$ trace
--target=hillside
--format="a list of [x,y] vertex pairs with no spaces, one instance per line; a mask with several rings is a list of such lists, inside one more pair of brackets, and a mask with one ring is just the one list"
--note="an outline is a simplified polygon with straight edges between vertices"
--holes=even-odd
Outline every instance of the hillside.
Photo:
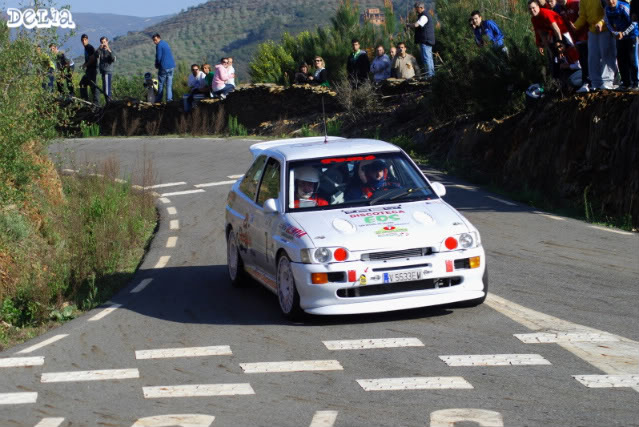
[[[234,56],[236,68],[241,80],[247,78],[247,66],[256,46],[267,39],[279,40],[284,32],[297,33],[304,30],[313,30],[317,27],[328,25],[340,0],[292,0],[285,2],[274,0],[264,0],[257,2],[246,0],[213,0],[191,8],[164,21],[150,26],[141,31],[116,38],[111,45],[118,56],[118,72],[125,74],[139,74],[153,70],[155,47],[149,37],[154,33],[159,33],[171,46],[177,61],[217,63],[222,56]],[[412,0],[395,0],[393,4],[397,15],[405,15]],[[360,0],[360,7],[383,7],[383,0]]]

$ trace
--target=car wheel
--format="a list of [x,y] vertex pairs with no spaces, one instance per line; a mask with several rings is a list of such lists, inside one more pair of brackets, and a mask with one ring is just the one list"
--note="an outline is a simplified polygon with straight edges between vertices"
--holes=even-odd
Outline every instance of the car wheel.
[[300,306],[300,299],[298,291],[297,291],[293,274],[291,267],[291,262],[287,255],[281,255],[278,260],[276,281],[277,285],[277,292],[280,308],[285,317],[291,320],[299,320],[303,315],[303,311]]
[[228,232],[227,243],[227,265],[229,277],[231,284],[236,287],[241,287],[244,283],[246,279],[243,262],[240,255],[235,234],[232,230]]
[[487,296],[488,286],[488,269],[486,268],[482,278],[484,295],[483,297],[471,300],[455,303],[454,307],[464,308],[473,307],[480,305],[484,302]]

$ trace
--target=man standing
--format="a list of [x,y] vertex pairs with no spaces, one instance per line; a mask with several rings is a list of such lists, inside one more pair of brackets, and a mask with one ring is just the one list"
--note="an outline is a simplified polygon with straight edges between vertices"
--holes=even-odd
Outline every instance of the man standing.
[[82,34],[81,41],[84,47],[84,55],[85,61],[82,67],[85,71],[85,73],[80,82],[80,90],[82,99],[89,101],[88,88],[90,85],[91,89],[93,103],[98,104],[98,98],[96,82],[97,74],[97,65],[94,47],[89,42],[87,34]]
[[100,46],[96,53],[96,59],[99,60],[99,68],[102,79],[102,88],[106,103],[107,102],[111,101],[112,85],[113,63],[115,62],[116,58],[109,46],[108,42],[109,42],[108,38],[104,36],[100,38]]
[[504,44],[504,35],[496,23],[492,20],[483,20],[479,10],[474,10],[471,14],[471,22],[474,32],[476,44],[481,47],[485,45],[483,38],[483,36],[486,36],[488,40],[493,44],[491,45],[507,54],[507,50]]
[[159,86],[157,100],[158,102],[162,102],[165,89],[166,91],[166,101],[171,102],[173,98],[172,88],[173,76],[175,66],[175,62],[170,47],[166,41],[162,40],[159,34],[155,33],[151,38],[156,46],[156,51],[155,68],[158,69],[158,74]]
[[406,53],[406,47],[405,43],[401,42],[398,45],[398,49],[399,51],[395,58],[393,62],[393,69],[395,77],[401,79],[410,79],[415,77],[417,67],[418,67],[416,59],[411,55]]
[[415,9],[417,17],[417,21],[413,23],[407,23],[407,26],[411,26],[415,28],[415,33],[414,38],[415,44],[419,46],[421,51],[422,59],[425,71],[424,75],[424,79],[429,79],[433,77],[435,73],[433,60],[432,49],[435,44],[435,26],[433,20],[428,17],[425,11],[424,2],[415,2]]
[[67,58],[63,52],[59,50],[56,44],[53,43],[49,45],[50,50],[55,58],[56,78],[57,92],[64,93],[63,82],[61,81],[65,81],[70,96],[74,96],[74,90],[72,78],[72,61]]
[[347,74],[352,86],[356,87],[367,80],[370,67],[369,59],[366,52],[360,49],[360,44],[358,39],[352,39],[352,54],[348,56],[347,65]]
[[377,56],[373,60],[371,64],[370,70],[373,75],[375,83],[379,83],[384,80],[390,78],[391,68],[391,62],[389,58],[385,53],[384,47],[380,43],[376,49]]
[[637,52],[637,36],[639,36],[638,24],[632,21],[629,4],[623,1],[617,0],[607,0],[607,5],[604,10],[605,12],[605,22],[609,30],[616,40],[617,58],[617,62],[621,76],[622,84],[619,90],[626,90],[639,91],[639,74]]

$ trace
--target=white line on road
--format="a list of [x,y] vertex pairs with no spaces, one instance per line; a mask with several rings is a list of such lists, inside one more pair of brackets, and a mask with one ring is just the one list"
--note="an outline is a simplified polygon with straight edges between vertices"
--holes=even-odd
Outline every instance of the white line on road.
[[179,220],[171,220],[169,226],[170,230],[178,230],[180,229]]
[[158,359],[169,358],[192,357],[214,356],[221,355],[233,355],[229,345],[224,345],[220,346],[195,347],[187,348],[172,348],[135,351],[136,359],[140,360],[145,359]]
[[17,352],[16,354],[21,354],[30,353],[43,347],[47,345],[51,344],[68,336],[68,334],[59,334],[32,346],[26,348],[22,350]]
[[172,256],[161,256],[157,263],[154,267],[156,269],[160,269],[165,267],[168,263],[171,257]]
[[555,220],[560,221],[564,221],[567,219],[562,217],[552,215],[550,214],[539,211],[533,211],[533,213],[542,216]]
[[147,279],[143,279],[136,287],[132,289],[130,293],[138,293],[140,292],[147,286],[151,283],[153,279],[149,278],[145,278]]
[[109,369],[107,370],[75,371],[65,372],[43,373],[41,377],[41,383],[72,382],[109,380],[126,379],[140,378],[138,369]]
[[245,373],[261,373],[284,372],[318,371],[344,370],[343,369],[342,365],[336,360],[310,360],[306,361],[297,361],[275,362],[249,363],[239,363]]
[[205,190],[199,189],[197,190],[190,190],[178,192],[168,193],[161,194],[162,197],[176,196],[193,194],[197,193],[201,193],[205,192]]
[[460,355],[438,356],[449,366],[512,366],[535,365],[551,365],[550,362],[539,354],[495,354],[493,355]]
[[511,206],[517,206],[517,204],[492,196],[484,196],[495,201]]
[[169,237],[166,244],[166,248],[175,248],[177,243],[178,237],[176,236],[173,236]]
[[639,388],[639,375],[572,375],[575,379],[587,387],[592,388],[603,388],[624,387],[628,387],[636,389]]
[[122,306],[121,304],[113,304],[106,308],[92,317],[87,320],[89,321],[95,321],[100,320],[108,315]]
[[170,414],[166,415],[152,416],[138,419],[131,427],[165,427],[169,426],[188,427],[210,427],[215,419],[215,416],[196,414]]
[[316,411],[311,422],[310,427],[332,427],[335,423],[339,411],[333,411],[325,410],[323,411]]
[[481,409],[471,408],[450,408],[431,412],[430,427],[453,427],[459,423],[472,423],[482,427],[504,427],[503,417],[499,412]]
[[226,176],[230,179],[234,179],[236,180],[241,178],[245,175],[243,174],[239,174],[241,175],[232,175]]
[[173,183],[168,183],[160,184],[144,187],[143,186],[144,190],[153,189],[163,188],[177,186],[185,185],[188,183],[184,182],[175,182]]
[[171,203],[170,199],[169,199],[165,197],[160,197],[159,200],[164,204],[169,204]]
[[604,333],[571,332],[570,332],[556,332],[552,333],[542,333],[520,334],[514,334],[514,336],[524,343],[528,344],[535,343],[559,343],[582,342],[611,342],[620,341],[620,339],[612,334]]
[[610,228],[592,225],[588,227],[595,229],[623,235],[632,236],[634,235],[634,233],[622,231]]
[[4,358],[0,358],[0,368],[15,367],[23,367],[40,366],[44,364],[44,356],[38,356],[34,357],[26,357]]
[[478,188],[477,187],[460,184],[454,184],[450,186],[454,187],[459,188],[467,190],[474,191],[478,190]]
[[431,389],[473,389],[472,385],[462,377],[408,377],[406,378],[392,378],[370,379],[358,379],[357,383],[366,391],[410,390]]
[[65,418],[61,417],[59,418],[44,418],[36,425],[33,427],[59,427],[65,419]]
[[216,182],[206,183],[195,185],[194,186],[194,187],[199,188],[209,187],[227,185],[233,184],[238,180],[233,180],[229,181],[224,181]]
[[194,397],[217,396],[244,395],[256,394],[249,383],[236,383],[234,384],[211,384],[189,385],[168,386],[148,387],[143,387],[144,398],[148,399],[153,398],[176,397]]
[[177,213],[177,211],[175,207],[168,207],[167,210],[168,215],[176,215]]
[[418,338],[390,338],[388,339],[372,339],[350,340],[345,340],[323,341],[328,350],[347,350],[370,349],[388,348],[407,347],[423,347],[424,345]]
[[21,392],[19,393],[0,393],[0,405],[18,404],[22,404],[35,403],[37,399],[38,393],[36,392]]

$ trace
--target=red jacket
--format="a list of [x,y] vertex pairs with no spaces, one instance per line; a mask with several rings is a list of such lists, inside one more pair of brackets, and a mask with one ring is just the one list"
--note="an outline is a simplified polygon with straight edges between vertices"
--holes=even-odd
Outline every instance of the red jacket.
[[541,8],[539,13],[536,17],[531,17],[531,21],[535,30],[536,38],[536,44],[539,48],[544,46],[539,36],[538,32],[553,33],[552,23],[556,23],[558,26],[561,33],[567,33],[569,30],[563,18],[559,14],[549,9]]
[[[555,8],[555,12],[559,13],[560,16],[567,22],[569,21],[575,23],[579,15],[579,6],[580,0],[567,0],[565,6],[561,6],[557,5]],[[576,32],[571,32],[575,42],[583,42],[587,41],[588,29],[584,27]]]
[[[313,197],[304,200],[312,201],[316,202],[316,206],[328,206],[329,204],[327,201],[319,197]],[[294,200],[294,208],[299,208],[300,206],[300,201],[301,200],[298,199]]]

